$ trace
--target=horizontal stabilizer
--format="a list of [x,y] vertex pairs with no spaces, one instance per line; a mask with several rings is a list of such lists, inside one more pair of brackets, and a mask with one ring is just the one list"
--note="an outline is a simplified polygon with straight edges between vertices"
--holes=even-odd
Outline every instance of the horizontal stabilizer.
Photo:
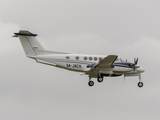
[[34,37],[39,35],[35,34],[34,34],[28,31],[24,30],[20,30],[19,33],[13,33],[16,34],[12,37],[18,37],[19,35],[24,36],[34,36]]

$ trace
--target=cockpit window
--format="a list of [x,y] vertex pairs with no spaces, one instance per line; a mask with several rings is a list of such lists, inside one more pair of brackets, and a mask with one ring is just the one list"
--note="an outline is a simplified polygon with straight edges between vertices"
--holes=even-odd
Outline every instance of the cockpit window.
[[119,58],[118,58],[114,61],[119,62]]
[[117,62],[124,62],[124,60],[120,58],[118,58],[114,61]]
[[120,58],[122,63],[123,61],[124,63],[124,60]]

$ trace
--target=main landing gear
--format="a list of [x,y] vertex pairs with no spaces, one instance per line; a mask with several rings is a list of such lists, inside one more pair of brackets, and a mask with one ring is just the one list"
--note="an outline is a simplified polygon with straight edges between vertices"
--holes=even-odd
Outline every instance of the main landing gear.
[[103,80],[103,76],[100,74],[98,74],[97,80],[98,82],[102,82]]
[[138,87],[141,87],[139,88],[143,87],[143,82],[141,82],[141,76],[140,74],[139,76],[139,80],[140,82],[138,82]]
[[[103,76],[100,75],[102,74],[98,74],[97,80],[98,82],[102,82],[103,80]],[[88,85],[91,87],[95,84],[94,83],[91,79],[91,76],[89,79]]]
[[91,88],[94,84],[94,83],[91,79],[90,77],[89,80],[88,84]]
[[94,84],[94,82],[93,81],[89,81],[88,84],[91,88]]

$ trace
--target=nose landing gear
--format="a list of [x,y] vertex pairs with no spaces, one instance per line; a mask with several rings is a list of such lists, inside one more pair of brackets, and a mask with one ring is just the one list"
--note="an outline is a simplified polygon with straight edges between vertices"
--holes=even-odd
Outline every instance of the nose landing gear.
[[143,87],[143,82],[138,82],[138,87],[141,87],[139,88]]
[[141,87],[139,88],[143,87],[143,82],[141,82],[141,76],[140,74],[139,76],[139,80],[140,82],[138,82],[138,87]]

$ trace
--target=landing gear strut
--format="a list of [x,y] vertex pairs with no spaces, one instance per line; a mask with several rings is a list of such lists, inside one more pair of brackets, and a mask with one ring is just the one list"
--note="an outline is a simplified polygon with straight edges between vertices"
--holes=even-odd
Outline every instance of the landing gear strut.
[[143,82],[141,82],[141,76],[140,74],[139,76],[139,80],[140,82],[138,82],[138,87],[141,87],[139,88],[143,87]]
[[100,74],[98,74],[97,80],[98,82],[102,82],[103,80],[103,76]]

